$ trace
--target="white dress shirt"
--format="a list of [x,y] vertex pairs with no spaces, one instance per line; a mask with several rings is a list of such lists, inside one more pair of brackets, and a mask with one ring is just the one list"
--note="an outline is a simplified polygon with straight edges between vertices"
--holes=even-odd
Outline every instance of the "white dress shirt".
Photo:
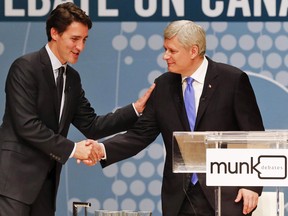
[[60,122],[63,110],[65,99],[64,95],[63,97],[66,81],[66,70],[67,64],[62,65],[58,58],[53,53],[48,45],[47,43],[45,47],[48,53],[52,66],[52,67],[54,74],[55,83],[58,76],[58,69],[62,66],[65,68],[65,71],[63,75],[63,84],[62,97],[60,110],[59,121]]
[[[193,86],[195,97],[195,102],[196,116],[197,114],[198,108],[200,99],[203,89],[208,66],[208,61],[205,56],[204,59],[202,63],[199,67],[191,76],[194,80],[192,84]],[[187,85],[187,84],[185,80],[187,78],[182,76],[182,88],[183,96]]]

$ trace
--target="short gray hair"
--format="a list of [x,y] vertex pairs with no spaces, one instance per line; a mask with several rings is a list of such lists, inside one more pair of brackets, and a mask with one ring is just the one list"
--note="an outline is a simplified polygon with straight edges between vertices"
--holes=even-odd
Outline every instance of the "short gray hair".
[[206,34],[203,28],[195,23],[189,20],[180,20],[172,22],[165,28],[164,33],[164,39],[171,39],[175,36],[177,35],[178,40],[183,47],[188,48],[193,46],[191,45],[197,45],[199,49],[199,55],[204,56],[206,51]]

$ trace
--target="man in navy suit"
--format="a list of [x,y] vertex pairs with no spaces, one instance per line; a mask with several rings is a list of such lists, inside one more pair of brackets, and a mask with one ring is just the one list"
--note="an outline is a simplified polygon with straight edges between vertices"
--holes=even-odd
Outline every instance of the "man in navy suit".
[[[164,32],[164,59],[167,63],[169,72],[163,74],[155,80],[156,86],[149,99],[143,114],[137,121],[133,128],[122,134],[116,136],[103,142],[106,152],[101,163],[103,167],[135,155],[155,140],[160,133],[163,138],[166,151],[162,189],[162,211],[164,216],[215,216],[214,187],[206,187],[206,174],[198,174],[198,181],[194,185],[191,181],[191,175],[172,173],[172,135],[174,131],[191,131],[187,115],[183,96],[187,85],[186,80],[187,76],[193,78],[193,88],[195,92],[196,118],[194,131],[260,131],[264,130],[262,119],[251,84],[246,73],[235,67],[221,63],[217,63],[205,56],[206,46],[206,36],[203,28],[191,21],[181,20],[170,23]],[[262,187],[222,187],[222,216],[234,216],[251,215],[257,204],[258,198],[262,191]]]
[[[66,138],[71,123],[89,139],[98,139],[118,132],[127,130],[138,118],[139,113],[143,111],[146,102],[153,88],[153,85],[143,97],[134,103],[103,116],[97,115],[86,98],[78,72],[69,65],[77,62],[80,54],[84,49],[89,29],[93,26],[90,18],[78,7],[72,3],[65,3],[59,5],[52,11],[47,20],[46,27],[48,42],[45,47],[36,52],[22,56],[13,62],[8,73],[5,89],[6,95],[6,103],[5,112],[0,130],[0,216],[53,216],[55,212],[55,202],[62,165],[70,158],[87,159],[92,165],[98,160],[97,155],[92,149],[91,140],[84,141],[76,143]],[[56,82],[60,67],[64,68],[63,87],[57,95]]]

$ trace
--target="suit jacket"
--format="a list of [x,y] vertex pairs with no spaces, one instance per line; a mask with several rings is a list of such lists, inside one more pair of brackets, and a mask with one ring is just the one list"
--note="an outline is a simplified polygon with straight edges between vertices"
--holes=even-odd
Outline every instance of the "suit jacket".
[[[163,74],[155,80],[156,86],[142,115],[131,130],[124,134],[118,135],[104,142],[107,155],[107,160],[102,162],[103,167],[132,156],[136,154],[153,142],[160,133],[163,138],[166,150],[166,156],[164,168],[162,190],[162,205],[163,215],[168,216],[176,216],[178,213],[185,196],[183,189],[187,189],[190,181],[191,175],[187,174],[172,173],[172,133],[175,131],[188,131],[190,130],[183,99],[183,95],[181,81],[181,75],[169,72]],[[200,100],[195,126],[195,131],[249,131],[264,130],[262,120],[255,96],[247,75],[240,70],[229,65],[214,62],[208,58],[208,67],[203,90]],[[228,211],[228,215],[237,215],[237,210],[241,216],[243,203],[235,204],[234,202],[239,188],[235,187],[222,188],[223,193],[222,196],[222,216]],[[214,188],[206,186],[205,174],[198,174],[199,182],[207,198],[214,208]],[[263,189],[260,187],[249,188],[260,194]]]
[[40,51],[28,54],[18,59],[12,64],[8,74],[5,88],[6,94],[6,102],[5,113],[3,119],[3,123],[0,129],[0,194],[27,204],[33,203],[40,190],[49,170],[51,160],[56,161],[56,185],[55,192],[57,189],[62,165],[68,160],[74,146],[74,143],[66,138],[69,127],[71,123],[88,138],[97,139],[122,131],[127,130],[138,118],[131,104],[112,113],[102,116],[97,115],[87,99],[81,85],[81,81],[78,72],[68,65],[66,71],[65,103],[61,122],[59,123],[59,111],[57,107],[57,92],[51,62],[44,46]]

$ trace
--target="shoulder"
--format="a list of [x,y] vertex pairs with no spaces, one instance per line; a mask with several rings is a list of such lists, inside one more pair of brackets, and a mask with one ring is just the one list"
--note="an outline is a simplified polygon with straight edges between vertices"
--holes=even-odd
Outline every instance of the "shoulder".
[[17,58],[12,64],[13,65],[17,65],[19,64],[23,66],[23,67],[32,66],[36,65],[36,66],[42,63],[46,63],[46,64],[50,63],[48,54],[44,47],[40,49],[40,50],[29,53],[28,53]]
[[231,77],[236,76],[236,77],[246,75],[246,73],[240,69],[232,65],[230,65],[225,63],[219,62],[214,61],[207,57],[208,63],[208,67],[207,71],[210,72],[214,73],[220,76],[227,76]]
[[157,78],[155,80],[156,83],[161,83],[163,82],[168,83],[166,82],[170,83],[181,80],[181,75],[176,73],[170,72],[166,72],[164,73]]

